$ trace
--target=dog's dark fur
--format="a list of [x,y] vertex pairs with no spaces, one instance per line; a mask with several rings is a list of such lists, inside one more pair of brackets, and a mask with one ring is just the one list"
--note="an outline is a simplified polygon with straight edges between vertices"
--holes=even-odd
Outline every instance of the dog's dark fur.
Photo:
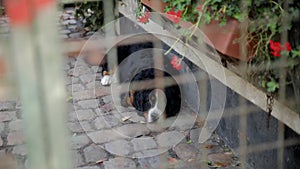
[[[128,94],[124,94],[121,96],[123,101],[122,100],[123,105],[135,107],[139,112],[147,114],[149,109],[153,107],[150,102],[149,95],[153,89],[146,89],[148,90],[133,91],[131,90]],[[178,85],[175,85],[167,87],[163,89],[165,93],[167,101],[165,110],[164,115],[167,119],[167,117],[175,116],[180,110],[181,103],[180,90]],[[119,46],[117,50],[118,55],[117,57],[118,65],[127,57],[133,53],[147,48],[153,48],[153,44],[150,42],[145,42],[147,43],[129,45],[127,46]],[[155,73],[154,69],[146,69],[139,72],[135,75],[131,81],[140,81],[154,79],[155,77]],[[111,74],[107,72],[114,72],[108,70],[107,58],[104,59],[106,60],[102,66],[102,74],[104,75]],[[169,73],[164,72],[164,77],[170,77]],[[118,70],[121,71],[127,71],[125,70]],[[138,114],[141,115],[143,114]]]
[[[172,85],[174,86],[170,86],[163,88],[164,92],[166,96],[167,102],[165,110],[165,116],[166,118],[174,116],[180,111],[181,102],[180,89],[178,85]],[[150,100],[150,94],[153,89],[146,89],[148,90],[143,90],[131,92],[130,94],[133,94],[133,100],[132,105],[139,111],[143,112],[147,112],[150,108],[154,106],[152,102],[152,105]],[[137,81],[150,80],[155,78],[155,69],[151,68],[152,69],[147,69],[143,70],[137,74],[136,74],[132,80],[133,81]],[[164,77],[170,77],[169,73],[164,72]]]
[[[127,57],[133,53],[143,49],[149,48],[153,48],[153,44],[150,42],[145,42],[145,43],[129,45],[118,46],[117,49],[117,59],[116,57],[118,64],[119,64]],[[105,59],[103,64],[99,66],[102,66],[102,74],[103,76],[104,72],[113,72],[113,70],[109,70],[107,60],[107,54],[104,59]],[[112,65],[112,67],[117,67],[118,65]],[[109,57],[113,57],[115,56],[111,56]]]

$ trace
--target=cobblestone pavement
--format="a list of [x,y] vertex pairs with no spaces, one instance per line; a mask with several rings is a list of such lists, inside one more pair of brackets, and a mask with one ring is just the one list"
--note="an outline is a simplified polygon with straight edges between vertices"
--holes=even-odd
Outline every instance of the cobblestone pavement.
[[[114,106],[112,97],[110,94],[110,87],[104,87],[99,85],[100,73],[97,73],[97,67],[86,67],[82,62],[78,61],[75,69],[76,58],[69,58],[65,64],[66,80],[66,86],[69,95],[68,106],[68,119],[67,123],[70,133],[70,143],[74,168],[83,169],[103,169],[124,168],[128,169],[139,168],[208,168],[209,165],[230,168],[235,168],[239,163],[237,159],[231,152],[222,142],[217,135],[213,135],[206,143],[202,144],[198,143],[200,128],[199,124],[193,125],[189,123],[195,117],[188,108],[184,108],[185,114],[176,119],[179,121],[169,127],[143,123],[145,119],[141,117],[132,109],[125,109],[119,113]],[[27,155],[23,130],[22,113],[20,103],[16,101],[9,101],[0,103],[0,155],[9,154],[13,156],[19,165],[25,168],[27,163]]]
[[[172,124],[173,118],[169,119],[166,126],[144,123],[145,119],[137,114],[134,109],[128,108],[117,110],[111,95],[111,91],[110,87],[104,87],[100,85],[101,74],[97,67],[92,67],[86,64],[79,58],[67,58],[64,68],[66,81],[66,87],[69,96],[67,100],[68,110],[68,117],[67,126],[70,132],[70,145],[71,149],[73,166],[78,169],[111,169],[158,168],[194,169],[215,167],[228,168],[239,168],[239,161],[215,134],[204,144],[199,144],[198,139],[201,127],[201,124],[193,124],[196,115],[186,107],[183,108],[184,114],[177,118],[176,122]],[[0,102],[0,169],[1,167],[1,159],[8,158],[15,162],[22,168],[27,168],[28,163],[27,159],[26,142],[24,138],[24,133],[21,104],[17,101]],[[61,30],[62,36],[66,38],[75,36],[70,29],[75,28],[71,14],[73,12],[67,12],[62,15],[64,25],[66,29]]]

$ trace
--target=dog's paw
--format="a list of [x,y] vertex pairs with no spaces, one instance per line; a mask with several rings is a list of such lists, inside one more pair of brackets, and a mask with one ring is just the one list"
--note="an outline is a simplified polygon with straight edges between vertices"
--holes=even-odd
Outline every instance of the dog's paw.
[[110,85],[112,82],[112,77],[109,75],[105,75],[101,80],[101,85],[106,86]]

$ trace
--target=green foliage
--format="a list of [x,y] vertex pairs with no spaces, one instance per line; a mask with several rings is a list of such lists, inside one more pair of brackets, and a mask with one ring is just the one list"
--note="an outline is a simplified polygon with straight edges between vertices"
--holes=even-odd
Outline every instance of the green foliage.
[[197,4],[198,6],[197,0],[162,0],[167,3],[167,6],[165,8],[165,12],[167,12],[173,10],[176,12],[179,10],[182,11],[182,19],[186,21],[193,22],[195,22],[196,21],[198,16],[198,11],[196,10]]
[[296,48],[298,49],[292,50],[292,58],[300,58],[300,47]]
[[[258,75],[260,80],[259,85],[264,88],[269,92],[275,92],[279,87],[278,81],[279,79],[279,74],[278,67],[272,66],[279,61],[281,57],[286,57],[287,62],[285,65],[289,72],[293,70],[295,66],[299,65],[300,59],[300,46],[292,46],[293,51],[281,51],[280,57],[274,57],[270,51],[269,41],[273,40],[280,43],[281,42],[280,38],[281,34],[290,30],[292,26],[292,22],[291,21],[299,19],[300,15],[300,0],[294,0],[283,1],[275,0],[248,0],[244,1],[236,0],[200,0],[202,1],[194,0],[162,0],[167,3],[165,10],[166,12],[172,10],[176,11],[181,10],[182,12],[182,20],[195,23],[200,18],[200,23],[209,24],[213,20],[218,21],[220,26],[225,26],[228,20],[233,18],[241,22],[246,22],[248,26],[248,34],[245,40],[254,44],[252,51],[247,51],[255,56],[249,63],[249,67],[253,68],[253,67],[258,69],[256,70],[251,69],[246,73]],[[243,39],[239,38],[233,43],[238,42]],[[285,3],[288,3],[288,8],[284,8]],[[296,45],[300,45],[298,42]],[[258,70],[259,72],[254,72]]]
[[101,1],[88,1],[90,2],[85,1],[85,2],[76,3],[76,8],[75,15],[77,19],[80,18],[83,20],[85,29],[86,28],[89,28],[90,30],[95,31],[99,30],[103,24],[104,20],[103,15],[103,2]]
[[279,83],[273,79],[271,81],[267,82],[267,86],[266,87],[268,92],[275,92],[279,87]]

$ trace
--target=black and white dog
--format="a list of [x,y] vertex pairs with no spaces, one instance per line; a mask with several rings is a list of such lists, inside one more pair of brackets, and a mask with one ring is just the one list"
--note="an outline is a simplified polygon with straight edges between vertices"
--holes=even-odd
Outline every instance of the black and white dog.
[[[153,86],[149,88],[147,83],[143,83],[144,87],[143,86],[139,86],[140,89],[136,89],[136,86],[130,85],[129,93],[123,93],[121,97],[123,106],[131,106],[139,111],[139,115],[143,115],[147,120],[147,122],[153,122],[159,119],[163,119],[177,115],[179,113],[181,105],[181,97],[180,88],[177,84],[175,80],[166,72],[161,72],[162,75],[172,81],[172,85],[160,88],[159,90],[154,88]],[[119,46],[117,50],[118,55],[117,59],[119,64],[130,55],[141,50],[154,48],[153,47],[152,43],[148,42],[148,43],[128,45],[129,46]],[[148,68],[136,72],[133,78],[128,82],[139,82],[153,80],[156,78],[155,75],[160,70],[152,68]],[[111,75],[113,74],[108,72],[115,72],[108,69],[108,65],[106,60],[102,66],[102,71],[103,77],[101,80],[101,85],[111,85]],[[129,71],[127,70],[117,70],[120,72]],[[143,61],[136,60],[136,62],[141,62]]]
[[[154,87],[144,86],[139,86],[139,88],[145,88],[147,89],[135,90],[133,85],[130,85],[130,89],[127,97],[123,98],[127,102],[123,101],[123,103],[135,107],[138,111],[144,115],[148,122],[153,122],[159,119],[163,119],[177,115],[179,113],[181,105],[181,100],[180,89],[173,78],[166,72],[162,72],[164,77],[168,77],[170,83],[170,78],[174,82],[173,85],[167,86],[160,89],[155,89]],[[155,74],[159,70],[151,68],[147,69],[141,71],[135,75],[131,82],[147,81],[156,79]],[[149,85],[145,83],[141,85]]]

